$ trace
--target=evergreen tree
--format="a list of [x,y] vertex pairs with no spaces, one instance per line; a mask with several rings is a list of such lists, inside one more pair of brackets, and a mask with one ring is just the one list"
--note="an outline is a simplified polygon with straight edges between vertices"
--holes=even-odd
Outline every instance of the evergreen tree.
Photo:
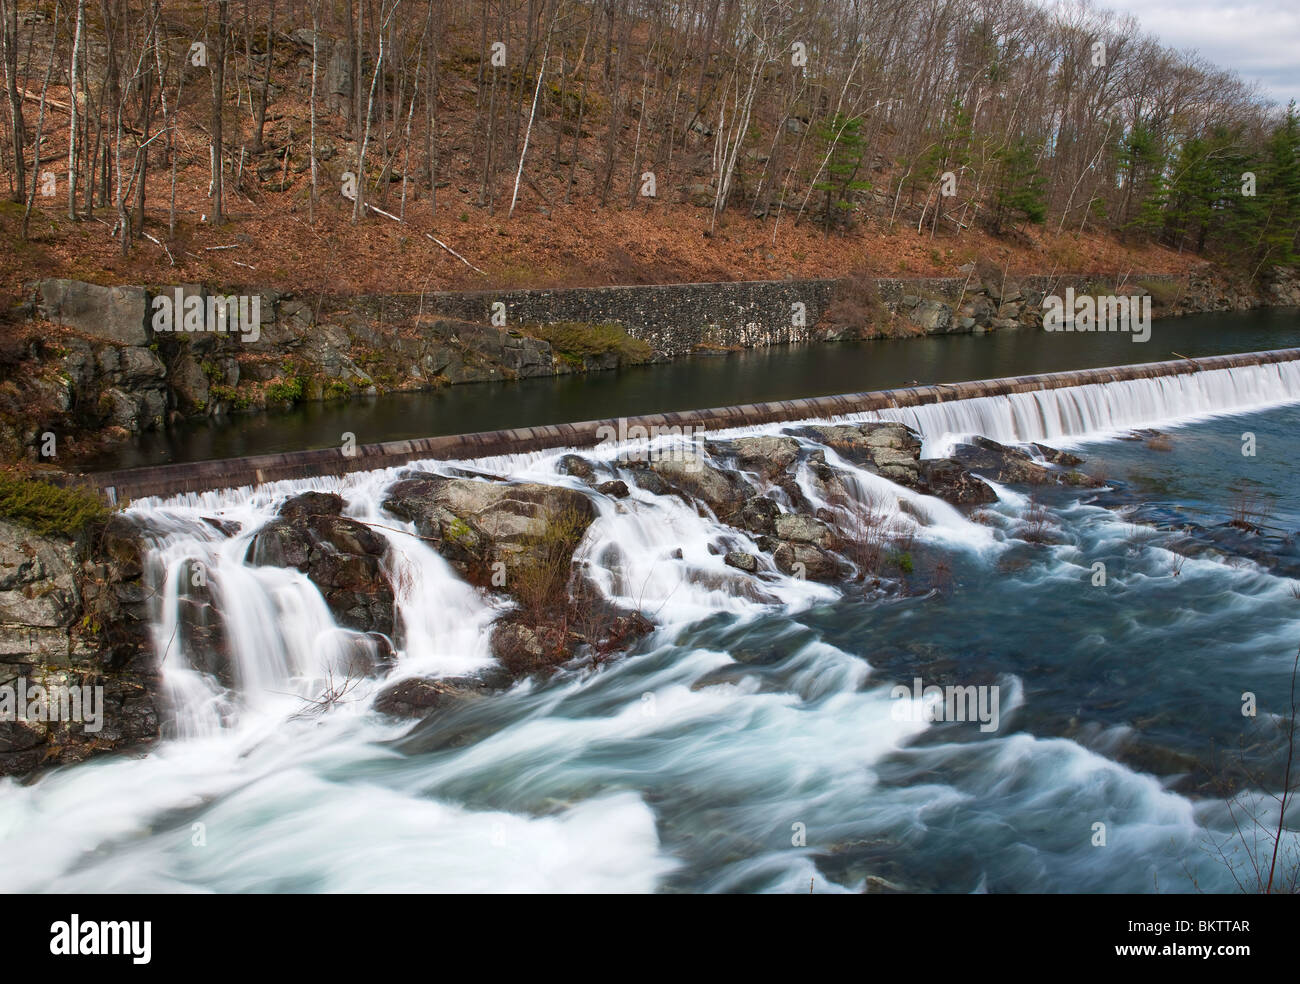
[[1001,231],[1008,216],[1039,224],[1046,220],[1046,203],[1044,185],[1039,166],[1039,148],[1023,137],[995,154],[998,176],[993,195],[994,207],[994,230]]
[[818,135],[828,146],[824,169],[825,179],[814,184],[814,189],[826,193],[823,219],[825,232],[828,236],[832,227],[844,223],[852,207],[850,196],[853,192],[871,190],[871,182],[856,177],[862,168],[867,148],[861,133],[861,119],[838,113],[819,127]]

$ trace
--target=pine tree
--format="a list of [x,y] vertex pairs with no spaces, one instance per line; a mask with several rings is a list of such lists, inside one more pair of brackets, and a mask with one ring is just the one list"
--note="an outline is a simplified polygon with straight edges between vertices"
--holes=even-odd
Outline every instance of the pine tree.
[[862,167],[867,147],[861,133],[861,119],[837,113],[818,128],[818,135],[828,146],[824,168],[825,179],[814,183],[813,189],[825,192],[824,227],[827,236],[833,226],[844,224],[852,207],[850,196],[853,192],[871,190],[871,182],[856,178]]
[[998,178],[994,190],[994,230],[1000,232],[1009,215],[1040,225],[1046,218],[1046,203],[1044,185],[1039,166],[1039,147],[1022,137],[993,156],[998,170]]

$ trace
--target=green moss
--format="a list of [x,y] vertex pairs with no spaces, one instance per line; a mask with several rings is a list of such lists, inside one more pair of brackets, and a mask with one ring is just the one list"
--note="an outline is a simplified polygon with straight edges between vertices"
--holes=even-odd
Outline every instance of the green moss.
[[565,361],[579,367],[584,366],[586,358],[602,356],[612,352],[616,354],[620,365],[635,364],[648,361],[653,353],[650,346],[644,341],[630,337],[621,326],[613,323],[557,322],[558,323],[525,325],[521,330],[532,337],[549,342],[555,354]]
[[332,379],[326,383],[323,393],[323,399],[330,400],[349,399],[352,395],[352,387],[348,382],[338,379]]
[[55,534],[73,536],[91,524],[107,517],[109,509],[94,491],[84,488],[64,488],[42,481],[10,474],[0,474],[0,516],[44,535]]
[[279,381],[269,384],[265,391],[268,401],[280,402],[292,405],[302,399],[304,391],[304,381],[300,376],[290,375]]
[[1146,280],[1138,282],[1138,285],[1148,291],[1152,297],[1153,303],[1163,306],[1167,306],[1177,301],[1180,297],[1183,291],[1182,285],[1178,283],[1159,280]]
[[448,526],[446,530],[446,536],[453,541],[459,543],[473,536],[473,530],[466,522],[459,518],[455,518]]

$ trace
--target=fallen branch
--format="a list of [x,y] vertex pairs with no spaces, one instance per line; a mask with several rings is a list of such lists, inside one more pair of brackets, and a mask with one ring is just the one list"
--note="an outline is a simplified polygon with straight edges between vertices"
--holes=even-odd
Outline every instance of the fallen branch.
[[141,231],[143,236],[163,249],[167,255],[171,266],[175,266],[175,261],[167,246],[162,242],[149,233]]
[[[430,234],[425,233],[426,237],[445,250],[475,271],[486,276],[486,272],[472,263],[445,243]],[[402,219],[367,202],[363,202],[363,206],[367,209],[401,224],[404,224]],[[354,196],[343,195],[350,200],[354,200]]]
[[426,233],[427,238],[434,242],[455,257],[477,272],[486,276],[486,272],[473,264],[460,254],[443,242],[430,234]]

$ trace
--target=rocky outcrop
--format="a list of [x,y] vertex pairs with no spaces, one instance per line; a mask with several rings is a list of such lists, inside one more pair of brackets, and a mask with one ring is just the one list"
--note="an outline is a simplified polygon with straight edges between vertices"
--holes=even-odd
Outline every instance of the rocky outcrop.
[[[869,422],[857,425],[811,425],[801,432],[830,447],[844,459],[900,485],[963,506],[992,502],[997,496],[988,485],[972,475],[962,462],[945,459],[920,459],[921,441],[905,424],[892,422]],[[847,495],[833,469],[827,469],[824,460],[814,461],[814,473],[820,483],[825,497],[832,499]]]
[[129,520],[117,515],[73,536],[41,535],[11,522],[0,521],[0,775],[22,775],[39,768],[80,761],[96,753],[131,747],[157,738],[159,731],[158,677],[150,636],[142,560],[145,547],[139,530]]
[[39,284],[39,310],[48,320],[64,325],[90,337],[126,347],[144,347],[149,341],[147,326],[148,296],[143,287],[121,286],[107,287],[66,279],[47,279]]
[[963,468],[1002,484],[1021,484],[1038,485],[1045,484],[1098,485],[1102,483],[1080,472],[1059,466],[1072,466],[1081,463],[1081,458],[1040,445],[1035,445],[1048,461],[1058,466],[1052,467],[1039,461],[1022,449],[1006,446],[987,438],[977,436],[968,444],[959,445],[953,452],[953,459]]
[[388,489],[383,507],[400,518],[413,522],[418,533],[473,583],[498,587],[517,595],[542,569],[562,568],[566,576],[573,551],[596,514],[589,497],[571,488],[532,483],[511,484],[438,476],[419,476],[401,480]]
[[689,501],[697,500],[708,506],[721,521],[730,522],[757,491],[737,473],[712,466],[701,456],[693,452],[679,451],[654,458],[648,464],[649,469],[666,487],[680,494]]
[[290,499],[280,507],[277,518],[260,529],[249,545],[246,560],[251,564],[297,568],[315,583],[340,626],[392,639],[395,623],[395,603],[393,590],[384,571],[383,560],[388,546],[385,539],[361,522],[340,515],[345,503],[337,494],[309,492]]

